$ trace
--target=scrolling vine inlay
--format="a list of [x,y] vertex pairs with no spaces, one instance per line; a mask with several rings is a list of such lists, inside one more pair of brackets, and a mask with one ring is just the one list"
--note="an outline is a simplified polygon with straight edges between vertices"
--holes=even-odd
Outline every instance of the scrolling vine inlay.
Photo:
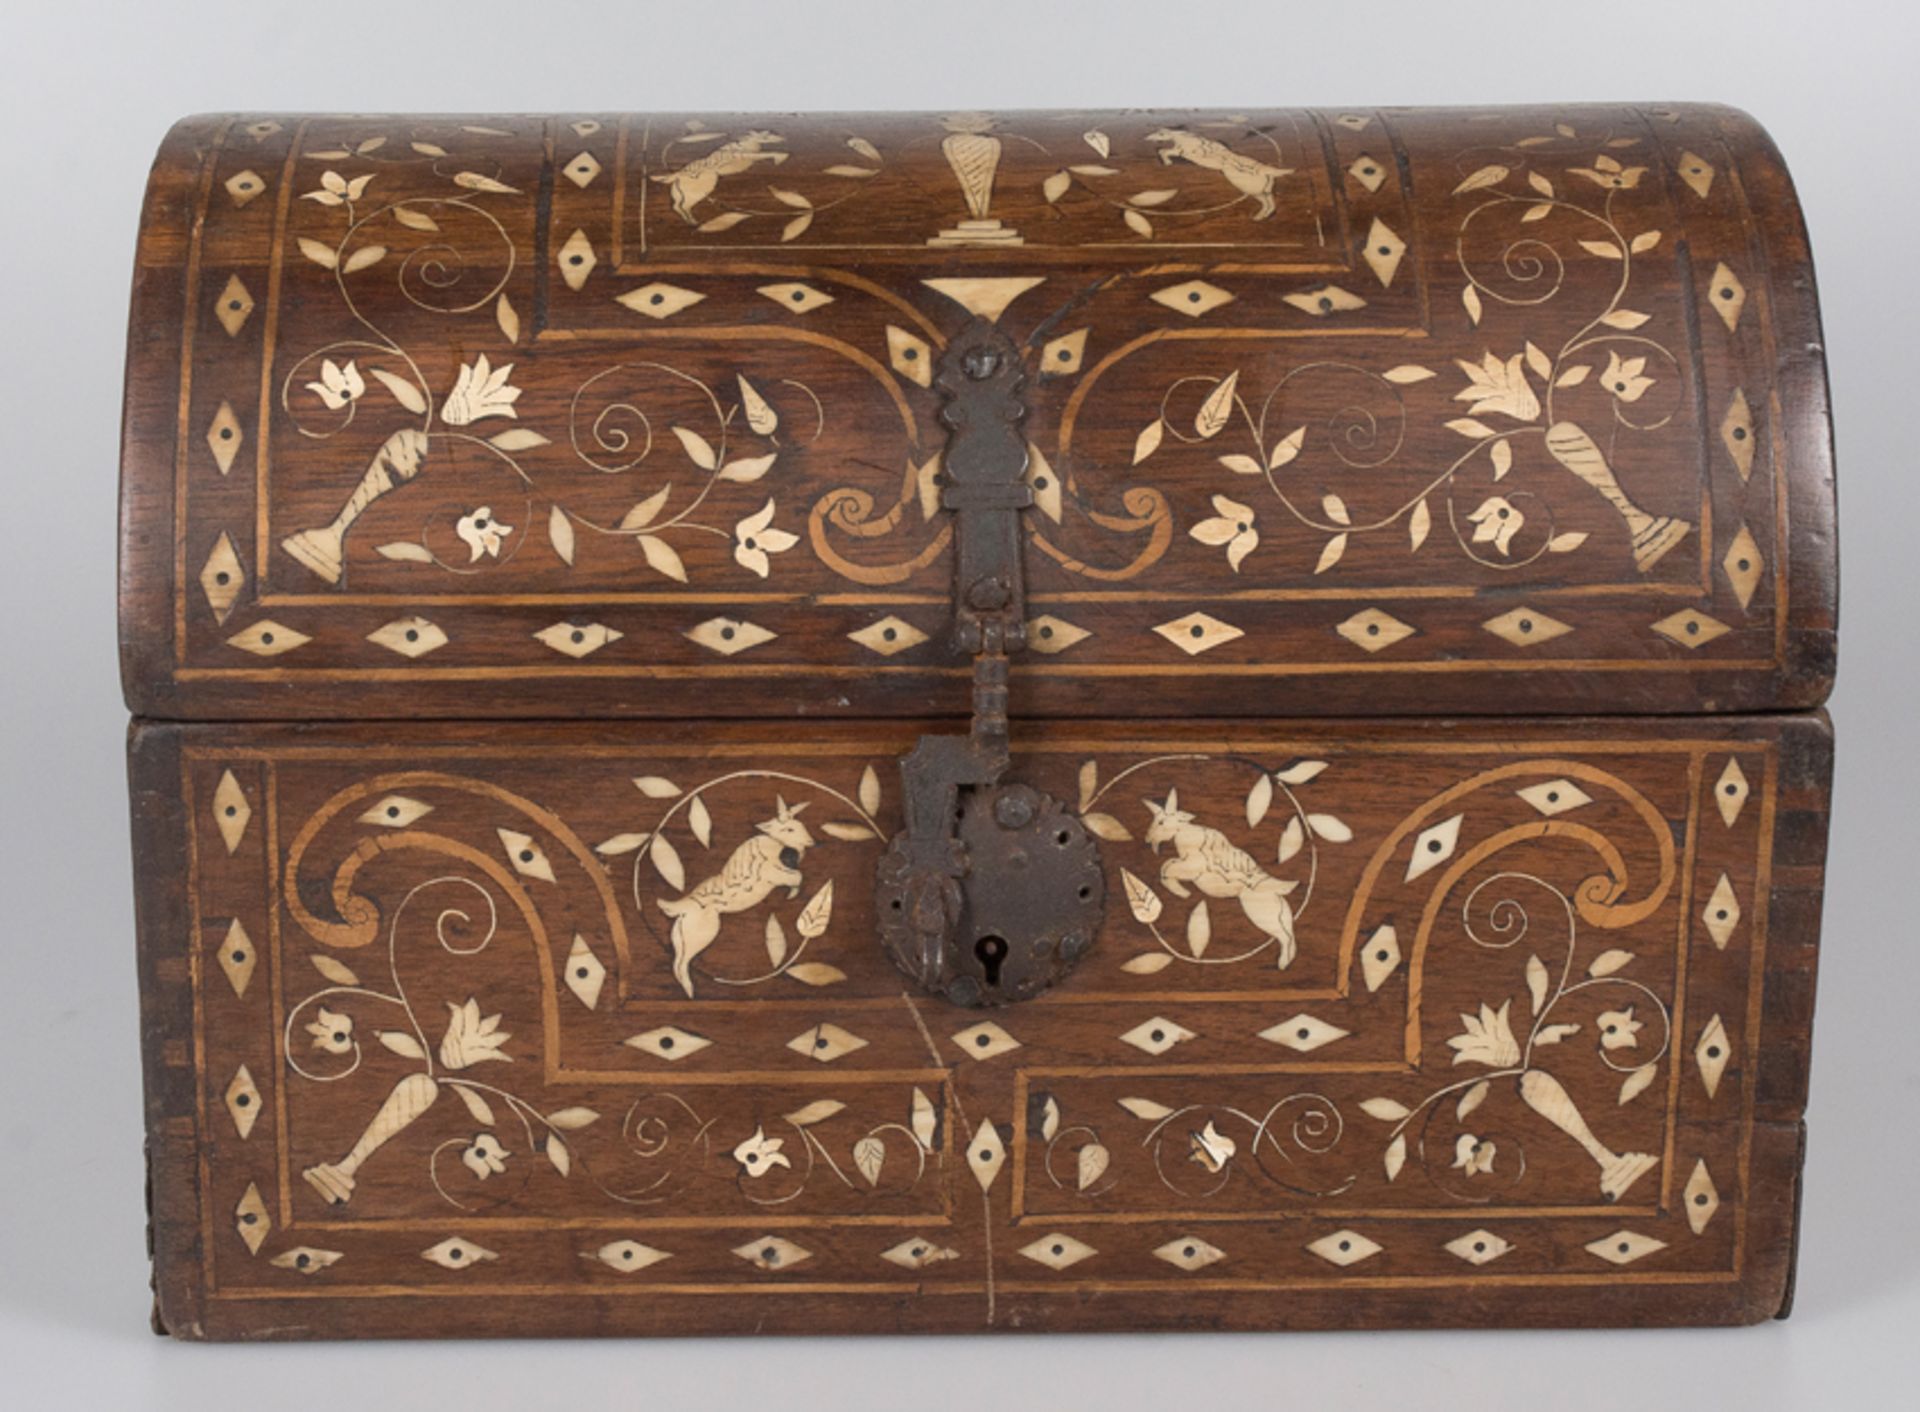
[[[1519,1280],[1719,1279],[1738,1269],[1744,1123],[1759,964],[1753,860],[1771,849],[1774,744],[1651,740],[1206,739],[1053,741],[1024,753],[1019,768],[1075,802],[1127,907],[1059,993],[987,1017],[906,994],[867,924],[874,853],[898,822],[898,803],[876,767],[909,738],[833,735],[812,747],[613,746],[584,737],[547,747],[413,742],[348,750],[284,738],[191,748],[183,775],[199,859],[198,928],[226,972],[200,971],[208,1038],[197,1081],[233,1130],[213,1154],[209,1212],[241,1212],[207,1250],[220,1290],[434,1288],[484,1263],[488,1281],[573,1291],[614,1275],[669,1292],[688,1282],[781,1290],[791,1268],[884,1295],[903,1267],[983,1302],[1035,1279],[1121,1288],[1215,1265],[1240,1288],[1272,1288],[1381,1262],[1410,1279],[1471,1282],[1488,1262]],[[251,935],[270,937],[265,977],[253,976]],[[1734,768],[1753,791],[1723,796]]]
[[446,122],[330,118],[225,127],[202,157],[213,179],[243,165],[277,202],[206,199],[201,311],[242,348],[192,376],[182,393],[200,454],[185,456],[175,673],[183,680],[484,680],[503,675],[780,676],[807,665],[848,695],[955,670],[941,632],[948,545],[930,368],[949,337],[976,315],[998,321],[1028,358],[1031,598],[1045,623],[1033,690],[1105,676],[1528,672],[1572,665],[1709,672],[1772,667],[1786,631],[1778,466],[1768,425],[1772,316],[1752,283],[1749,216],[1712,109],[1489,113],[1475,145],[1438,147],[1433,117],[1387,113],[970,114],[772,121],[684,117]]

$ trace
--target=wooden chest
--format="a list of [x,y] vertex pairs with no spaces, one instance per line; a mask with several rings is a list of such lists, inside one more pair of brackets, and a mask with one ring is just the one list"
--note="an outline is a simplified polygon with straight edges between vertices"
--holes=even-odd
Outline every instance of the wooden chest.
[[161,146],[139,232],[125,406],[121,583],[158,1328],[182,1338],[1754,1322],[1790,1301],[1828,793],[1836,595],[1832,460],[1812,266],[1790,182],[1768,138],[1739,112],[1680,108],[450,117],[234,115],[185,120]]

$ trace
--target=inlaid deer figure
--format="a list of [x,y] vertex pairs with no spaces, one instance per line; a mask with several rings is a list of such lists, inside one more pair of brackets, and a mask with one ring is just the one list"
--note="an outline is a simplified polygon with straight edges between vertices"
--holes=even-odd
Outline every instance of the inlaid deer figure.
[[1177,128],[1161,128],[1147,134],[1147,141],[1165,144],[1157,154],[1162,165],[1170,165],[1177,159],[1220,174],[1237,190],[1254,199],[1256,206],[1254,219],[1263,220],[1275,214],[1276,205],[1272,193],[1274,183],[1294,170],[1270,165],[1234,151],[1217,141]]
[[658,899],[657,906],[673,920],[670,936],[675,978],[690,998],[694,993],[690,964],[716,939],[723,917],[754,908],[778,887],[786,887],[790,898],[797,896],[804,882],[800,867],[804,855],[816,842],[798,816],[808,807],[806,802],[791,807],[778,796],[776,816],[756,824],[756,834],[734,848],[721,871],[703,880],[679,899]]
[[784,140],[780,135],[764,130],[754,130],[721,145],[672,172],[653,174],[652,180],[669,185],[674,211],[690,224],[699,224],[694,207],[711,197],[721,177],[745,173],[757,164],[779,165],[788,159],[789,152],[762,150]]
[[1218,830],[1199,824],[1192,813],[1179,808],[1176,789],[1171,789],[1164,804],[1143,800],[1153,817],[1144,839],[1157,855],[1163,844],[1172,843],[1175,855],[1164,862],[1159,873],[1161,884],[1178,897],[1189,897],[1188,883],[1211,899],[1237,899],[1248,919],[1279,947],[1278,967],[1285,970],[1295,957],[1296,945],[1291,908],[1285,899],[1297,884],[1270,876],[1253,859]]

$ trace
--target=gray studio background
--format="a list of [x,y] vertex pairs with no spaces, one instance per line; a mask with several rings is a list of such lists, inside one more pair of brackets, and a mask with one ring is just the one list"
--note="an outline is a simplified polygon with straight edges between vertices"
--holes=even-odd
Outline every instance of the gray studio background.
[[[1920,732],[1912,642],[1920,571],[1920,336],[1916,332],[1915,24],[1907,3],[1561,0],[1346,4],[938,0],[835,4],[533,0],[422,4],[8,0],[0,8],[0,486],[0,757],[0,1405],[19,1407],[376,1408],[637,1407],[760,1409],[1190,1407],[1764,1408],[1912,1405],[1920,1349],[1920,939],[1911,892],[1920,878]],[[114,502],[123,328],[136,211],[151,149],[176,115],[220,108],[538,110],[1486,103],[1585,99],[1710,99],[1746,106],[1769,125],[1797,176],[1818,258],[1839,435],[1845,553],[1839,747],[1798,1312],[1790,1322],[1741,1332],[1161,1337],[185,1348],[146,1334],[138,1063],[120,699],[114,653]]]

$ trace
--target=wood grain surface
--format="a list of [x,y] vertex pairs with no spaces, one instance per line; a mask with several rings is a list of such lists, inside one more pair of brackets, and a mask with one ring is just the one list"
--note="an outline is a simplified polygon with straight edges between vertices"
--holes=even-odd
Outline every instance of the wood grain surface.
[[1835,599],[1831,452],[1813,276],[1797,204],[1776,151],[1751,119],[1725,108],[1596,106],[1553,109],[455,118],[230,115],[186,120],[162,144],[141,220],[127,372],[121,581],[125,691],[135,712],[157,718],[912,716],[953,712],[966,671],[948,636],[949,525],[934,507],[943,439],[926,370],[975,313],[995,319],[1025,350],[1032,509],[1025,512],[1033,645],[1014,676],[1013,711],[1023,717],[1717,711],[1815,706],[1831,682]]
[[[910,989],[881,953],[871,913],[873,859],[900,819],[896,761],[919,725],[747,723],[138,725],[131,748],[157,1326],[181,1338],[1738,1323],[1782,1313],[1790,1290],[1830,763],[1824,718],[1771,716],[1624,720],[1059,722],[1016,730],[1015,772],[1064,799],[1102,840],[1107,917],[1087,958],[1045,997],[997,1010],[962,1010]],[[754,862],[770,828],[787,850],[778,879]]]

